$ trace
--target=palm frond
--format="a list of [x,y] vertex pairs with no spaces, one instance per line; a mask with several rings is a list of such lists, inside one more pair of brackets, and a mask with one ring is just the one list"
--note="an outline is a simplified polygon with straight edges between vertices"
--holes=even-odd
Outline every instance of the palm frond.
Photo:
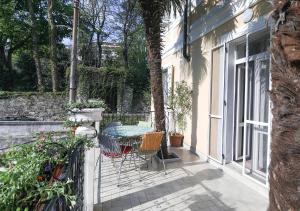
[[[163,14],[167,14],[170,15],[172,11],[176,15],[177,12],[181,13],[183,10],[183,6],[185,2],[185,0],[152,0],[151,3],[153,5],[159,5],[159,6],[161,10],[159,12]],[[144,0],[140,0],[140,2],[143,2]],[[146,0],[145,1],[149,1],[150,0]]]
[[162,11],[167,14],[170,15],[173,9],[173,12],[175,16],[177,12],[181,13],[183,10],[183,6],[185,2],[185,0],[160,0],[162,7]]

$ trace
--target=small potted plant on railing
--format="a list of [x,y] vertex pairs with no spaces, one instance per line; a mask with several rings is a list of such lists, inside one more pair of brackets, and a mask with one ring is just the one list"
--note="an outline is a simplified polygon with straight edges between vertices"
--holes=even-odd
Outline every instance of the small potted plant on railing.
[[75,134],[75,130],[76,132],[77,127],[81,126],[81,124],[75,121],[72,121],[68,119],[66,120],[65,120],[64,124],[63,124],[65,128],[70,128],[71,130],[71,132],[74,136]]
[[[179,147],[183,145],[183,141],[184,137],[183,132],[185,130],[186,124],[186,115],[187,115],[191,112],[192,108],[192,90],[187,84],[185,81],[181,81],[176,83],[176,88],[174,94],[170,96],[169,100],[171,109],[173,110],[174,131],[170,131],[169,135],[170,141],[171,146],[175,147]],[[177,133],[177,128],[179,129],[181,133]]]
[[101,100],[89,100],[85,102],[77,102],[69,104],[68,105],[67,107],[71,114],[69,118],[70,121],[84,123],[84,124],[92,122],[100,121],[102,118],[102,113],[105,109],[106,107],[105,103]]

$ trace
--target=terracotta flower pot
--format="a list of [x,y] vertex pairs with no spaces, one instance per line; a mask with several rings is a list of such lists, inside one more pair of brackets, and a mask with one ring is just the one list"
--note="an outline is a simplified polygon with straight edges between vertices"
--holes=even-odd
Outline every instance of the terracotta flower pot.
[[183,142],[184,136],[178,133],[174,134],[171,134],[169,135],[170,141],[171,146],[174,147],[181,147],[183,146]]
[[52,178],[53,177],[56,179],[58,179],[62,172],[63,166],[65,165],[61,164],[57,164],[54,169],[52,174]]
[[75,131],[76,133],[77,125],[76,127],[72,127],[71,129],[72,135],[76,136],[75,135]]

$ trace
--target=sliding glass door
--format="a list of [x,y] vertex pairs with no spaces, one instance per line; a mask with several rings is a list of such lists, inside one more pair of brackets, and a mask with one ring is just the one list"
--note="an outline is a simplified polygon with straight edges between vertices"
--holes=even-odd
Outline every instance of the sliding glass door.
[[247,99],[248,107],[246,124],[247,128],[247,134],[246,142],[250,144],[252,153],[251,158],[246,160],[246,172],[249,174],[253,174],[253,176],[265,176],[267,167],[268,130],[269,104],[269,98],[268,94],[269,86],[269,56],[265,53],[250,58],[248,72],[248,88]]
[[270,102],[268,93],[270,81],[269,63],[270,63],[269,55],[267,51],[269,40],[269,36],[268,31],[264,33],[252,34],[235,45],[235,91],[235,115],[233,153],[233,160],[239,164],[243,169],[243,173],[255,178],[263,182],[267,181],[266,180],[268,160],[269,130],[269,112]]

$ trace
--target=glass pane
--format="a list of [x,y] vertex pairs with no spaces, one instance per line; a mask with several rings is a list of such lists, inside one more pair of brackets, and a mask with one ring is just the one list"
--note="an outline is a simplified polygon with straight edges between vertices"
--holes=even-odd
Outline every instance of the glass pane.
[[211,100],[210,111],[211,115],[220,116],[221,118],[215,118],[211,117],[210,122],[210,145],[209,152],[210,156],[222,162],[222,155],[221,157],[222,149],[221,150],[222,142],[222,124],[223,118],[222,120],[223,106],[223,78],[224,56],[224,48],[220,47],[212,51],[212,58],[211,81]]
[[222,126],[222,120],[214,118],[211,118],[210,123],[210,141],[209,152],[210,156],[220,161],[222,160],[221,152],[221,148]]
[[267,159],[268,137],[268,127],[250,124],[248,124],[247,127],[247,144],[249,144],[250,148],[250,156],[247,157],[246,162],[246,173],[259,180],[263,182],[265,182],[266,177],[267,165]]
[[243,140],[244,126],[243,128],[244,120],[244,110],[245,82],[245,63],[236,66],[236,99],[236,128],[235,153],[235,160],[241,164],[242,164],[243,150]]
[[241,160],[243,156],[243,142],[244,128],[243,126],[239,126],[238,128],[237,135],[237,139],[235,143],[236,144],[235,148],[236,146],[236,155],[235,159],[237,160]]
[[264,32],[258,39],[257,36],[253,35],[253,38],[249,37],[249,56],[250,56],[264,52],[266,52],[267,51],[269,46],[270,40],[269,32]]
[[212,51],[212,59],[211,88],[211,114],[217,115],[221,115],[222,114],[223,104],[222,100],[223,94],[223,74],[224,58],[223,47],[222,47]]
[[249,82],[248,87],[248,119],[250,120],[268,123],[268,114],[269,98],[268,94],[269,86],[269,60],[255,60],[255,62],[253,61],[249,62],[248,79]]
[[244,122],[244,104],[245,98],[244,100],[245,92],[245,63],[237,65],[236,69],[237,73],[237,97],[238,95],[237,104],[237,109],[238,119],[238,123],[240,123]]
[[246,57],[246,43],[242,43],[242,44],[237,45],[236,50],[236,56],[237,58],[235,59],[240,59]]

